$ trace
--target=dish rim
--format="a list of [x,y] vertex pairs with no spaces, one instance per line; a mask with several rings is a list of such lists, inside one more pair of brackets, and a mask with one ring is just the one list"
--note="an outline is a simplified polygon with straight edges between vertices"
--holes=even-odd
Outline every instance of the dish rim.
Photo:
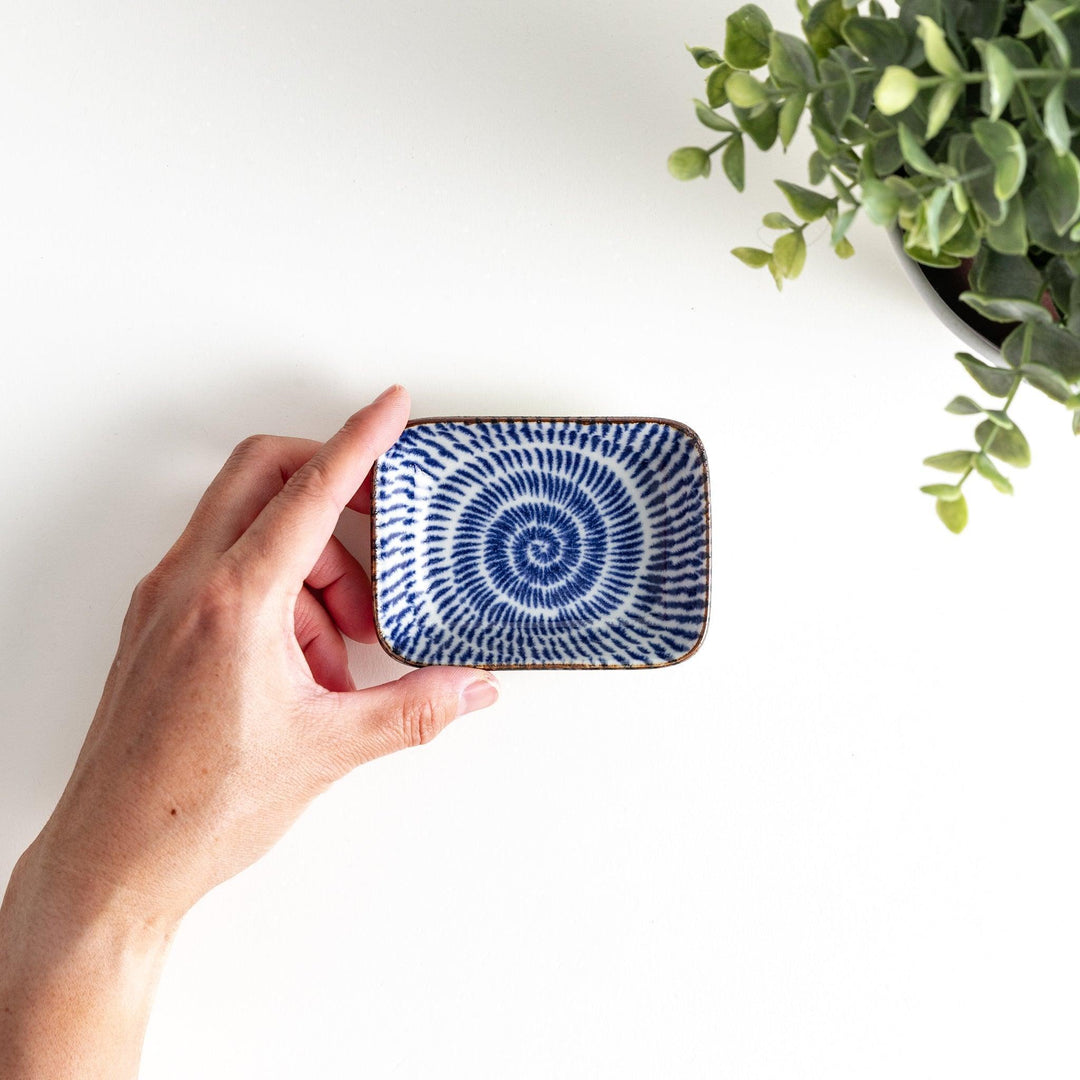
[[370,576],[374,628],[379,645],[393,659],[410,667],[459,666],[483,670],[530,671],[553,670],[608,670],[612,671],[651,670],[673,667],[684,662],[698,652],[707,634],[711,613],[712,587],[712,513],[710,479],[707,455],[701,439],[695,430],[683,422],[655,416],[603,416],[445,415],[411,419],[403,429],[440,424],[518,423],[591,424],[659,424],[678,430],[690,440],[700,458],[703,492],[705,535],[704,585],[704,611],[699,633],[693,645],[683,654],[673,659],[654,663],[630,664],[557,663],[439,665],[431,661],[411,659],[394,650],[385,639],[380,621],[378,599],[377,508],[379,464],[387,451],[377,457],[372,467],[369,532],[371,564]]

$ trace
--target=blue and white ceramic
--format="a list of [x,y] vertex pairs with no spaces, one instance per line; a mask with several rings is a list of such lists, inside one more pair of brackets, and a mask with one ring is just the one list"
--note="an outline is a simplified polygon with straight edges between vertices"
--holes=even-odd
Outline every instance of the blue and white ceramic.
[[706,459],[697,435],[681,424],[655,419],[505,419],[458,418],[415,421],[376,463],[373,486],[373,579],[377,630],[386,650],[405,663],[470,665],[491,668],[638,668],[674,664],[694,652],[704,635],[708,611],[709,523]]

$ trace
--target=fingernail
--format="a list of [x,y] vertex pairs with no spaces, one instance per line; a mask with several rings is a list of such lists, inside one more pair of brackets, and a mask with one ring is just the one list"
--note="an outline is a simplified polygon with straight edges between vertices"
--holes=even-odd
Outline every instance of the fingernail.
[[378,397],[374,399],[374,403],[377,403],[387,398],[392,394],[402,389],[401,385],[395,383],[382,392]]
[[467,686],[460,696],[458,716],[487,707],[495,703],[499,695],[499,688],[497,683],[490,679],[478,679]]

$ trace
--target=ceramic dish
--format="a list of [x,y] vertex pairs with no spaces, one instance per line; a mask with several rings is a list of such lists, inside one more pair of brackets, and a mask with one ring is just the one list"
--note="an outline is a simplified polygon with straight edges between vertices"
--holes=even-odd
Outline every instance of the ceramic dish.
[[439,418],[414,421],[375,466],[372,491],[373,581],[376,629],[386,651],[411,665],[449,664],[497,668],[649,668],[677,663],[695,652],[703,637],[708,615],[709,531],[707,467],[701,442],[688,427],[668,420],[629,418]]

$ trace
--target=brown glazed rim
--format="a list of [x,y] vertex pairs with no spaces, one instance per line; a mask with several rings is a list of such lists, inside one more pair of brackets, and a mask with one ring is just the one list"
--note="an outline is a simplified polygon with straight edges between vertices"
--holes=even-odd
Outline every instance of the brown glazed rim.
[[[593,424],[659,424],[673,428],[688,437],[699,455],[704,489],[705,525],[705,609],[700,632],[692,647],[675,659],[653,664],[536,663],[532,664],[452,665],[476,668],[480,670],[647,670],[674,666],[687,660],[699,650],[707,632],[711,605],[712,537],[711,506],[708,461],[701,439],[693,429],[681,422],[659,417],[628,416],[566,417],[568,416],[442,416],[418,418],[409,421],[406,427],[453,423],[465,424],[488,423],[553,423],[586,425]],[[371,580],[375,631],[380,645],[388,655],[399,662],[417,668],[435,665],[426,662],[410,659],[395,651],[384,638],[379,618],[376,530],[377,514],[377,459],[373,467],[370,515],[371,563]]]

